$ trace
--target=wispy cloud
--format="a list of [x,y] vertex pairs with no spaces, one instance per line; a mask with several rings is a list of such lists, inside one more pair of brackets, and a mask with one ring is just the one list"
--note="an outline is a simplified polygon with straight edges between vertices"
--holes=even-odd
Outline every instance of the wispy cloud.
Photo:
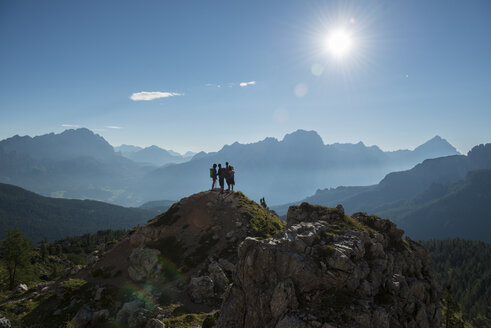
[[106,126],[106,128],[111,129],[121,129],[123,128],[119,126],[115,126],[111,125],[113,126]]
[[80,126],[81,125],[69,124],[61,124],[62,127],[69,128],[79,128]]
[[238,85],[241,87],[245,87],[251,85],[255,85],[256,83],[256,81],[248,81],[250,82],[245,82],[237,83],[231,82],[218,84],[212,83],[206,83],[205,86],[208,87],[213,87],[220,88],[225,87],[232,88]]
[[130,97],[131,100],[136,101],[148,101],[162,98],[166,98],[176,96],[181,96],[184,94],[172,92],[165,92],[155,91],[151,92],[143,91],[141,92],[133,93]]
[[242,82],[238,85],[240,85],[240,87],[245,87],[251,85],[255,85],[256,83],[256,81],[251,81],[247,82]]

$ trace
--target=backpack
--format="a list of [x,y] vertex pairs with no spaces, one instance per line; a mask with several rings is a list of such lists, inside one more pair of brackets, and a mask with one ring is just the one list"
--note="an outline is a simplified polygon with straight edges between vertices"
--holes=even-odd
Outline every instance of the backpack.
[[213,172],[214,174],[213,169],[213,168],[210,168],[210,178],[213,178]]

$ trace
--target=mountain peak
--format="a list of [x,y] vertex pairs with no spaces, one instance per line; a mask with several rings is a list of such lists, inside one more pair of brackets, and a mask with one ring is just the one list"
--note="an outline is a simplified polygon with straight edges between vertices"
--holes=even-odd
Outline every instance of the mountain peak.
[[27,136],[21,137],[16,136],[0,142],[4,147],[7,152],[15,151],[19,153],[27,154],[34,158],[44,158],[61,160],[70,159],[78,157],[88,156],[96,158],[103,158],[114,155],[114,148],[102,137],[85,128],[66,130],[59,134],[51,133],[43,135],[32,137]]
[[284,143],[305,146],[303,145],[325,146],[322,139],[317,132],[312,130],[308,131],[300,129],[289,134],[286,134],[282,141]]
[[437,135],[416,148],[414,151],[419,152],[425,153],[430,152],[437,155],[436,157],[452,155],[456,155],[460,154],[455,147],[450,144],[447,140]]
[[[155,217],[142,227],[138,228],[112,249],[94,267],[88,267],[86,271],[81,273],[89,279],[94,280],[92,272],[111,266],[123,273],[113,282],[122,283],[129,281],[136,283],[142,282],[165,283],[177,277],[171,272],[162,272],[157,268],[162,265],[159,261],[154,261],[153,257],[164,258],[172,262],[182,275],[191,277],[202,271],[206,271],[213,262],[222,259],[221,263],[231,263],[223,268],[232,267],[236,260],[237,250],[239,243],[248,236],[262,238],[270,237],[282,229],[284,224],[276,214],[266,209],[239,192],[221,194],[217,191],[204,191],[182,199],[174,204],[165,212]],[[192,292],[191,297],[196,300],[202,297],[211,301],[215,295],[197,295]],[[141,258],[153,259],[147,263]]]
[[[77,128],[75,129],[68,129],[63,131],[60,135],[96,135],[95,133],[87,128]],[[56,135],[53,133],[51,133],[51,135]]]

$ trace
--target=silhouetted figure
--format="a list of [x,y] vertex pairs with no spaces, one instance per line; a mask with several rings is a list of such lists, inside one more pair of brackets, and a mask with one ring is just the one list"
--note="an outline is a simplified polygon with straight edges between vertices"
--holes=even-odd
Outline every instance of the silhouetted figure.
[[230,191],[229,174],[229,162],[224,163],[226,164],[225,169],[227,174],[226,175],[225,180],[227,184],[227,191]]
[[228,169],[228,181],[227,179],[228,187],[229,192],[230,190],[230,186],[232,192],[234,191],[235,179],[235,172],[233,166],[229,166]]
[[210,176],[212,179],[212,185],[211,190],[213,191],[214,189],[217,177],[217,165],[218,164],[214,163],[212,169],[210,169]]
[[221,191],[219,192],[223,193],[224,189],[224,181],[227,175],[227,173],[226,169],[221,167],[221,164],[218,164],[218,175],[219,183]]

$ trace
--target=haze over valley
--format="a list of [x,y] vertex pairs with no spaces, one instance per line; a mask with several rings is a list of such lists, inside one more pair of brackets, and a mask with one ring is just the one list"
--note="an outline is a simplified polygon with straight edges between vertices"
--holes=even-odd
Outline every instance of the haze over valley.
[[366,146],[361,142],[354,144],[325,144],[316,132],[300,130],[288,134],[281,140],[269,138],[250,144],[231,143],[216,152],[182,156],[154,146],[133,151],[124,151],[125,147],[114,148],[100,136],[87,129],[76,129],[57,134],[51,134],[33,137],[25,136],[16,136],[0,141],[0,182],[12,184],[52,197],[56,197],[99,200],[125,206],[138,206],[145,202],[156,200],[176,200],[189,194],[210,188],[209,169],[214,163],[230,162],[235,167],[238,188],[254,199],[265,197],[271,205],[295,201],[310,195],[318,189],[343,185],[374,185],[390,172],[408,169],[426,159],[458,154],[457,150],[445,140],[437,136],[413,150],[404,150],[385,152],[376,146]]

